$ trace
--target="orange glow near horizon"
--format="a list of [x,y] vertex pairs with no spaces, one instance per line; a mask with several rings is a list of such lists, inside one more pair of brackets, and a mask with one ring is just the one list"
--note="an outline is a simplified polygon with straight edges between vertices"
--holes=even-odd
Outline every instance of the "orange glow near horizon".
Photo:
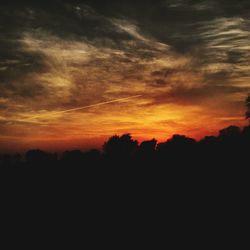
[[8,125],[9,131],[9,135],[1,136],[0,148],[10,151],[18,151],[23,152],[30,149],[35,148],[51,151],[61,151],[73,149],[79,149],[86,150],[94,148],[101,149],[104,142],[111,136],[116,134],[119,135],[129,133],[140,142],[144,140],[148,140],[155,138],[160,142],[165,141],[174,134],[183,134],[198,140],[207,135],[216,135],[220,129],[232,124],[242,126],[246,125],[246,120],[242,117],[223,117],[219,115],[215,115],[217,110],[211,116],[211,110],[204,113],[204,108],[197,106],[184,106],[169,104],[164,104],[151,107],[147,107],[147,100],[142,96],[135,96],[138,98],[124,98],[119,101],[107,101],[100,105],[92,105],[87,109],[76,108],[67,113],[66,111],[48,112],[43,112],[38,116],[28,113],[22,113],[18,115],[21,117],[9,121]]

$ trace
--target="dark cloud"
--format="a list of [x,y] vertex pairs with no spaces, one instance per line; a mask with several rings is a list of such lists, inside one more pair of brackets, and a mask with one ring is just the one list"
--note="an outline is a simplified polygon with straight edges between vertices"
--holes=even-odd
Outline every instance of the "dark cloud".
[[162,79],[156,79],[155,82],[155,84],[160,85],[166,85],[167,83],[167,81]]
[[[146,104],[146,106],[156,105],[160,105],[168,103],[170,104],[173,103],[186,106],[201,105],[209,102],[213,102],[215,100],[219,101],[226,97],[229,97],[236,93],[240,93],[244,95],[246,92],[250,91],[250,87],[245,87],[245,88],[234,86],[226,86],[222,84],[221,85],[217,84],[218,85],[208,85],[198,88],[194,88],[178,87],[170,89],[167,91],[160,93],[154,95],[151,102]],[[242,101],[239,103],[242,105]],[[235,105],[235,101],[230,101],[234,102]]]
[[[112,88],[121,93],[120,89],[127,90],[124,86],[131,84],[146,85],[150,87],[164,88],[171,84],[172,91],[166,95],[174,102],[178,99],[189,99],[199,100],[213,94],[226,93],[230,88],[235,94],[246,90],[240,86],[231,88],[231,83],[235,84],[235,80],[250,77],[247,67],[250,57],[249,49],[250,33],[250,23],[249,16],[250,4],[248,0],[237,1],[227,0],[202,0],[198,1],[190,0],[136,0],[81,0],[27,1],[14,0],[0,2],[0,97],[19,96],[25,98],[47,97],[48,106],[52,106],[59,101],[65,104],[74,106],[82,100],[89,100],[89,96],[98,99]],[[84,61],[76,52],[84,50],[79,44],[84,44],[87,48],[88,60]],[[63,50],[73,51],[75,58],[67,59],[71,55],[61,56]],[[175,60],[181,60],[186,58],[192,58],[186,63],[175,66]],[[161,62],[170,57],[170,62],[167,67]],[[190,74],[199,79],[193,84]],[[56,75],[54,82],[48,82],[52,75]],[[186,82],[189,88],[181,86]],[[66,86],[68,82],[72,83],[71,87]],[[218,83],[225,87],[218,88]],[[158,96],[159,100],[166,101]]]
[[154,77],[161,77],[168,78],[168,77],[173,75],[176,74],[180,73],[180,69],[174,68],[163,68],[163,69],[155,71],[154,71],[150,74]]
[[[199,1],[194,1],[190,0],[182,1],[161,0],[156,2],[152,0],[136,1],[127,0],[123,1],[104,0],[102,1],[69,1],[57,0],[53,1],[11,1],[2,3],[0,9],[1,19],[1,23],[8,23],[8,27],[1,26],[2,34],[18,37],[22,31],[29,29],[43,29],[59,36],[64,39],[75,39],[81,37],[87,38],[90,42],[100,42],[100,37],[104,46],[119,45],[120,41],[133,40],[130,34],[117,29],[109,19],[116,18],[134,21],[145,34],[151,35],[161,42],[171,45],[175,50],[181,53],[190,53],[194,51],[200,50],[200,56],[207,54],[203,47],[215,37],[204,36],[204,32],[212,31],[210,26],[216,24],[217,18],[237,18],[235,17],[247,18],[250,6],[248,1],[225,1],[221,0]],[[144,52],[144,56],[150,58],[154,55],[150,51]],[[113,42],[104,43],[105,39]],[[247,25],[246,29],[250,27]]]

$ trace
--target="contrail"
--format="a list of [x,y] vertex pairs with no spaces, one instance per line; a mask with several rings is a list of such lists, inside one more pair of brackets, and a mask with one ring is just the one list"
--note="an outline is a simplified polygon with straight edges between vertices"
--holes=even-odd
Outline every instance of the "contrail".
[[137,98],[141,96],[142,95],[137,95],[135,96],[134,96],[118,99],[110,101],[103,102],[91,105],[81,107],[65,110],[59,111],[55,113],[64,113],[80,110],[89,108],[103,105],[112,103],[119,102],[131,99]]
[[123,98],[113,100],[99,103],[86,106],[75,108],[64,110],[52,112],[51,114],[43,114],[37,115],[26,119],[24,120],[28,120],[43,117],[54,115],[62,114],[70,112],[75,111],[86,109],[93,107],[101,106],[104,105],[112,103],[121,102],[123,101],[132,99],[140,97],[142,95],[136,95],[134,96]]

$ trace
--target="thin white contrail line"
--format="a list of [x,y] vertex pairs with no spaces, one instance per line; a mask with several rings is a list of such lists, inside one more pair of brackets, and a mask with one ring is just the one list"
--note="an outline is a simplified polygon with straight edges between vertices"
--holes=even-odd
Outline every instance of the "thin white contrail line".
[[131,99],[140,97],[142,95],[137,95],[135,96],[134,96],[118,99],[110,101],[103,102],[91,105],[76,108],[65,110],[59,111],[56,113],[63,113],[75,111],[89,108],[103,105],[112,103],[119,102]]
[[93,107],[101,106],[107,104],[119,102],[136,98],[140,97],[142,95],[136,95],[134,96],[123,98],[113,100],[99,103],[86,106],[75,108],[70,109],[66,110],[56,111],[54,112],[53,110],[51,114],[42,114],[38,115],[25,119],[26,121],[29,120],[37,118],[43,117],[60,114],[66,113],[74,111],[77,111],[90,108]]

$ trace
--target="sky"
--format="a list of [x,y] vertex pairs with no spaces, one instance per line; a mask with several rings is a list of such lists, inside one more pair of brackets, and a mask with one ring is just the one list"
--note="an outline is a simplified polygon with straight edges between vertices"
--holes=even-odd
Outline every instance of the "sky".
[[84,149],[101,146],[106,139],[115,134],[131,133],[139,141],[154,138],[163,141],[175,134],[183,134],[198,139],[206,135],[216,134],[219,130],[232,124],[242,126],[248,124],[244,118],[246,97],[250,89],[250,0],[142,0],[32,0],[0,0],[0,151],[20,151],[32,148],[38,148],[47,150]]

